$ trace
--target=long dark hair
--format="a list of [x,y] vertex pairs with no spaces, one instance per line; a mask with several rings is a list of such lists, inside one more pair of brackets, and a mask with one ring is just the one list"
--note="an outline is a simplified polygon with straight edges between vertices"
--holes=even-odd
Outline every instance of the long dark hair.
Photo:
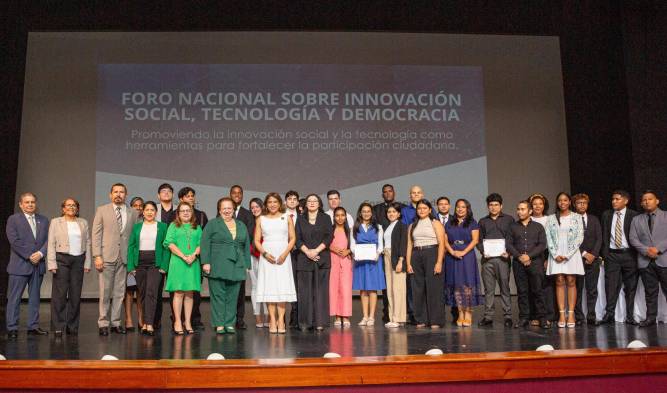
[[[431,221],[435,219],[434,211],[431,202],[426,199],[422,199],[417,202],[415,206],[415,210],[418,209],[419,205],[424,205],[430,208],[430,213],[428,217],[430,222]],[[408,236],[410,236],[411,237],[414,230],[418,224],[420,220],[419,214],[415,214],[415,216],[413,219],[412,223],[410,225]]]
[[344,231],[347,241],[347,247],[349,250],[350,246],[350,231],[349,227],[347,223],[347,212],[343,207],[339,206],[339,207],[335,208],[333,212],[332,220],[333,222],[332,226],[333,230],[331,231],[335,232],[337,225],[335,219],[336,213],[340,211],[342,211],[345,216],[345,221],[343,225]]
[[558,199],[562,196],[566,196],[568,199],[570,203],[570,207],[567,209],[571,211],[572,203],[572,198],[568,193],[564,192],[559,192],[556,197],[556,206],[555,215],[558,223],[560,226],[560,216],[561,212],[559,207],[558,206]]
[[454,206],[456,212],[456,206],[457,206],[459,202],[463,202],[466,207],[467,214],[463,222],[459,223],[458,216],[456,216],[454,221],[451,225],[466,227],[466,228],[472,223],[473,219],[473,213],[472,211],[470,202],[465,199],[461,198],[456,201],[456,202]]
[[312,193],[305,197],[306,204],[304,207],[303,213],[302,214],[306,219],[307,220],[308,211],[306,205],[307,207],[307,201],[310,197],[315,196],[318,202],[318,208],[317,212],[320,213],[324,213],[323,207],[323,203],[319,195]]
[[369,207],[371,210],[371,215],[370,226],[377,229],[377,221],[375,216],[372,212],[373,208],[371,204],[367,202],[362,202],[359,207],[357,212],[357,216],[354,223],[353,232],[355,239],[358,233],[362,223],[361,212],[364,207]]

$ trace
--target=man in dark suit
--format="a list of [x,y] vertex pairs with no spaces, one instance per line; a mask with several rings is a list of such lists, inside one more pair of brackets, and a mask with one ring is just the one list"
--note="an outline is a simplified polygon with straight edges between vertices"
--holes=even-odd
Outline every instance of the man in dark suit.
[[[373,208],[373,213],[378,223],[385,229],[389,224],[389,221],[386,215],[387,208],[395,201],[395,191],[393,185],[389,184],[382,185],[382,194],[383,202],[375,205]],[[389,307],[387,293],[387,289],[382,289],[383,305],[383,322],[385,323],[389,322]],[[404,206],[403,204],[399,203],[401,210]]]
[[[435,216],[440,222],[444,227],[449,221],[454,219],[454,216],[450,214],[451,203],[449,198],[445,196],[441,196],[436,200],[437,212]],[[452,305],[451,309],[452,321],[452,325],[455,325],[459,315],[458,307]],[[444,269],[443,272],[444,275]]]
[[28,335],[45,335],[49,333],[39,327],[39,315],[40,289],[46,269],[45,262],[47,247],[49,220],[44,216],[36,213],[36,196],[30,192],[22,194],[19,198],[19,206],[22,212],[16,213],[8,218],[6,226],[7,239],[10,245],[10,259],[7,269],[9,276],[8,286],[9,292],[6,313],[6,325],[9,339],[18,337],[19,310],[22,295],[27,285],[29,294],[28,323]]
[[[254,237],[255,219],[251,212],[242,206],[243,196],[243,188],[239,185],[233,185],[230,190],[230,197],[235,204],[236,209],[234,216],[246,225],[250,238],[250,242],[252,243]],[[245,307],[245,280],[241,282],[237,303],[237,316],[236,329],[245,329],[246,325],[244,321]]]
[[645,295],[647,310],[645,320],[640,323],[641,328],[655,325],[658,309],[658,300],[660,286],[664,295],[667,296],[667,212],[658,208],[659,200],[657,194],[653,191],[647,190],[642,194],[641,203],[644,213],[636,216],[632,221],[629,242],[638,250],[640,272],[645,289]]
[[605,315],[599,324],[613,323],[615,319],[615,311],[622,284],[624,288],[627,312],[625,322],[634,325],[638,325],[633,316],[634,310],[634,301],[639,275],[636,251],[631,247],[628,241],[632,219],[639,213],[627,207],[630,196],[628,192],[623,190],[617,190],[612,193],[612,209],[604,212],[602,216],[602,241],[601,254],[604,260],[606,301]]
[[[584,264],[585,276],[578,275],[576,280],[577,296],[575,308],[576,325],[582,325],[585,319],[588,325],[594,325],[596,321],[595,312],[595,305],[598,297],[597,286],[600,269],[600,261],[599,257],[602,244],[602,229],[598,218],[587,213],[590,198],[587,194],[581,193],[573,197],[576,212],[582,216],[584,231],[584,239],[580,247],[580,250]],[[585,286],[586,291],[587,309],[587,316],[584,316],[582,308],[582,291]]]

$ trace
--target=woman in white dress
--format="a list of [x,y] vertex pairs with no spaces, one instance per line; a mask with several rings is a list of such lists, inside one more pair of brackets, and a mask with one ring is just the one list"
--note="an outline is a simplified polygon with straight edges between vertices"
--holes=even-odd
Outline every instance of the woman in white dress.
[[[559,311],[558,327],[575,327],[575,321],[574,310],[576,302],[576,275],[585,275],[583,262],[579,248],[583,240],[584,234],[582,216],[569,210],[572,204],[571,197],[566,193],[562,192],[557,195],[557,211],[547,219],[546,231],[549,255],[548,261],[547,274],[556,276],[556,294]],[[567,319],[565,315],[565,289],[567,285]]]
[[256,293],[256,301],[260,303],[268,303],[269,317],[269,328],[271,333],[286,333],[285,317],[285,302],[296,302],[296,293],[290,255],[290,251],[294,248],[296,240],[294,224],[285,213],[285,208],[279,194],[271,192],[265,197],[262,215],[257,218],[254,237],[255,249],[260,253],[258,271]]

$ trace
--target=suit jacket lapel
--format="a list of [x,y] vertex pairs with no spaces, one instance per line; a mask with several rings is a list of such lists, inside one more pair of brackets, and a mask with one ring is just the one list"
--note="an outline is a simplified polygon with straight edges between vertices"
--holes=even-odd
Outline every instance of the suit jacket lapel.
[[33,234],[33,232],[29,222],[25,214],[25,213],[22,212],[20,213],[24,227],[27,228],[28,233],[32,236],[33,240],[36,241],[37,227],[37,223],[36,218],[33,214],[33,216],[35,220],[35,228],[36,226],[35,234]]

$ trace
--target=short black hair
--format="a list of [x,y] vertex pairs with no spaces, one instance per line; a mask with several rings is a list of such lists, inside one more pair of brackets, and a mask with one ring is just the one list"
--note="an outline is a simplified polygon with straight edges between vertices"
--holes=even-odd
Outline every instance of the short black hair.
[[642,191],[641,197],[643,198],[644,195],[648,194],[652,194],[656,199],[660,199],[657,193],[654,191],[650,189],[649,189]]
[[442,200],[446,200],[447,202],[451,204],[450,199],[448,197],[444,196],[440,196],[436,201],[436,205]]
[[158,195],[162,189],[168,189],[173,193],[174,190],[173,189],[172,185],[168,183],[162,183],[158,188]]
[[487,196],[486,201],[487,205],[493,202],[497,202],[502,205],[503,204],[503,200],[501,195],[497,193],[492,193]]
[[334,189],[333,190],[329,190],[326,195],[327,195],[327,199],[329,196],[336,195],[340,197],[340,195],[339,191],[338,191]]
[[[113,189],[116,187],[123,187],[123,188],[126,194],[127,192],[127,188],[125,184],[121,183],[115,183],[111,186],[110,191],[111,192],[113,192]],[[37,199],[36,196],[35,199]],[[34,193],[33,196],[34,198]]]
[[630,200],[630,195],[628,191],[621,189],[616,189],[611,193],[612,197],[614,195],[619,195],[629,200]]
[[188,193],[192,192],[193,195],[196,195],[196,193],[194,189],[188,186],[181,188],[178,193],[178,198],[181,199],[187,195]]
[[230,186],[230,191],[236,188],[240,189],[240,190],[243,194],[243,187],[237,184],[236,184],[231,187]]
[[393,190],[394,190],[394,186],[391,184],[384,184],[381,189],[382,190],[383,190],[387,187],[389,187]]
[[298,192],[294,190],[289,190],[285,195],[285,200],[290,197],[293,196],[294,196],[298,199],[300,199]]

